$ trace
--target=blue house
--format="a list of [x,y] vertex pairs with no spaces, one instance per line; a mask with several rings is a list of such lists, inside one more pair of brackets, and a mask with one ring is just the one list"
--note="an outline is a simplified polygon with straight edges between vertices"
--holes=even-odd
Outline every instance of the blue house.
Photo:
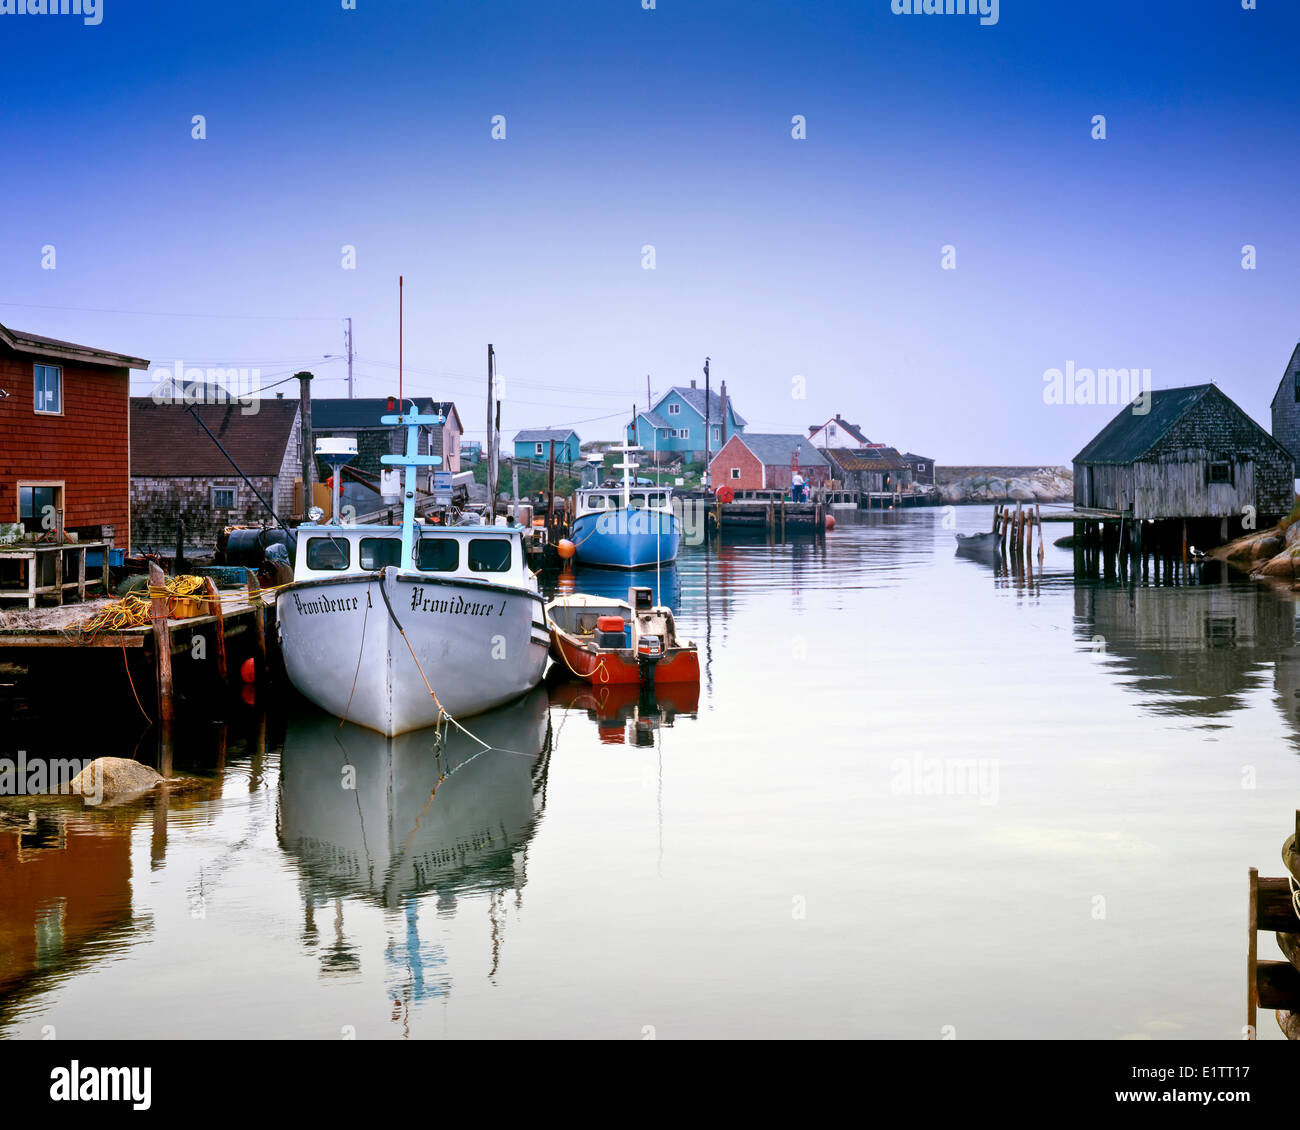
[[[649,411],[638,411],[634,425],[627,426],[628,441],[643,448],[649,457],[661,462],[669,461],[702,462],[705,457],[705,394],[692,379],[689,387],[675,386],[662,395]],[[723,381],[720,392],[709,392],[710,435],[708,442],[709,451],[715,454],[733,435],[744,432],[746,421],[734,408],[734,404],[726,395],[726,387]]]
[[544,462],[548,462],[551,440],[555,445],[555,459],[557,464],[578,462],[581,458],[579,436],[572,430],[544,429],[532,429],[518,432],[514,439],[514,458]]

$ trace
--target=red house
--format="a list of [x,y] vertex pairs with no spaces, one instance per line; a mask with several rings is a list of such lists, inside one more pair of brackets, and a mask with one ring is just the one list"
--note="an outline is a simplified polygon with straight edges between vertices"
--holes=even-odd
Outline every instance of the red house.
[[825,457],[807,438],[799,435],[738,433],[731,437],[710,463],[710,479],[714,487],[730,486],[734,491],[751,490],[785,491],[791,487],[792,471],[796,468],[806,481],[814,486],[823,486],[829,478],[829,465]]
[[41,529],[43,516],[61,509],[65,529],[124,548],[130,546],[129,421],[129,370],[149,368],[147,360],[12,330],[0,325],[0,523],[23,522],[29,531]]

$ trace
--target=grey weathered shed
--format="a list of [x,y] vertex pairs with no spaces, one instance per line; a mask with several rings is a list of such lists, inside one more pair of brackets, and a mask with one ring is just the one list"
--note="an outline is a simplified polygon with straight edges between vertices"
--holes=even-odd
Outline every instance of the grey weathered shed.
[[1074,458],[1074,499],[1076,506],[1104,510],[1138,520],[1212,518],[1235,520],[1253,514],[1256,522],[1286,515],[1293,505],[1294,461],[1286,449],[1213,384],[1153,391],[1126,407]]
[[1286,447],[1295,461],[1300,464],[1300,345],[1296,345],[1288,362],[1271,402],[1271,428],[1273,437]]

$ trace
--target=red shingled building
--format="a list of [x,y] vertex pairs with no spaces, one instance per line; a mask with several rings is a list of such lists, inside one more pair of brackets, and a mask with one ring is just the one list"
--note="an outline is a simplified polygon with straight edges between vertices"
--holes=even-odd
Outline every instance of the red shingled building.
[[0,327],[0,522],[22,522],[30,530],[42,529],[42,519],[61,509],[65,529],[126,549],[130,544],[129,460],[129,370],[149,368],[147,360]]

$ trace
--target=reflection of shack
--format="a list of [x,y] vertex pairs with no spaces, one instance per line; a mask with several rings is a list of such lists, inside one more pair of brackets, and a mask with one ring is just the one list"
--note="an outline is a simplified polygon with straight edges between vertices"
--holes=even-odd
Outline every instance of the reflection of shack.
[[1075,588],[1076,629],[1084,641],[1103,649],[1131,678],[1130,687],[1167,701],[1169,713],[1215,715],[1238,708],[1240,695],[1260,682],[1259,669],[1295,643],[1295,617],[1293,607],[1266,589],[1209,584],[1170,587]]
[[50,968],[63,968],[90,944],[131,919],[131,872],[130,839],[126,829],[114,830],[54,808],[42,812],[5,814],[6,822],[0,824],[0,1000],[7,998]]

